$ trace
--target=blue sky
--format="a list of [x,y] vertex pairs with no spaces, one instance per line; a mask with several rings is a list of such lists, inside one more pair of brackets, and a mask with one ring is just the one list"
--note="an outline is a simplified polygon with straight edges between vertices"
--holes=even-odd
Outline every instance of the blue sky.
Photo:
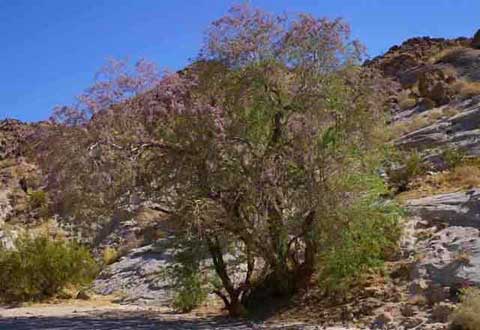
[[[223,15],[235,1],[225,0],[0,0],[0,119],[8,117],[29,121],[47,119],[54,105],[71,103],[73,97],[90,84],[95,73],[108,57],[129,57],[134,60],[142,57],[154,61],[162,68],[179,69],[188,63],[196,54],[202,42],[203,32],[211,21]],[[252,5],[279,13],[309,12],[317,16],[343,17],[352,25],[353,35],[366,44],[372,57],[410,37],[427,35],[441,37],[471,36],[480,26],[480,0],[251,0]]]

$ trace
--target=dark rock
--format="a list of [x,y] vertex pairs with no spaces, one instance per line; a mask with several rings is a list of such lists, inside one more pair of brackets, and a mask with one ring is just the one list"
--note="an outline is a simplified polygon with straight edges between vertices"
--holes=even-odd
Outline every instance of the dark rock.
[[480,28],[475,34],[472,40],[471,45],[473,48],[480,49]]
[[84,290],[80,290],[77,295],[76,298],[76,299],[81,300],[90,300],[91,298],[89,294],[85,291]]

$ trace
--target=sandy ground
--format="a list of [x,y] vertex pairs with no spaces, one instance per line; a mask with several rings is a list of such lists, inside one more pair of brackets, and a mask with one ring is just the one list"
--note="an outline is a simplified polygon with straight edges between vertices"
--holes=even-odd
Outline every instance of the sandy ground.
[[[176,330],[198,329],[203,330],[207,329],[230,330],[258,330],[262,329],[303,330],[325,329],[318,326],[308,326],[297,324],[264,324],[241,320],[234,320],[226,318],[218,314],[203,312],[188,314],[176,314],[165,308],[154,308],[126,305],[120,305],[104,302],[100,303],[96,302],[73,301],[56,304],[49,304],[10,308],[0,307],[0,330],[123,330],[165,330],[169,329]],[[328,330],[348,330],[343,328],[328,328]]]
[[166,309],[150,308],[136,306],[107,304],[101,305],[79,303],[73,304],[38,305],[24,307],[6,308],[0,308],[0,330],[42,330],[46,329],[53,330],[67,329],[72,330],[128,330],[173,329],[177,330],[196,329],[233,329],[237,330],[258,329],[253,324],[242,321],[232,321],[219,316],[210,315],[176,314]]

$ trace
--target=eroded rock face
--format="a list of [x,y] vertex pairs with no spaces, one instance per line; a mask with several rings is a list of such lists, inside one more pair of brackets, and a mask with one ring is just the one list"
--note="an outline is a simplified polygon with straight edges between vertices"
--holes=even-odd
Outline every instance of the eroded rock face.
[[[480,156],[480,97],[476,97],[471,99],[444,106],[449,107],[455,111],[454,116],[440,118],[436,120],[432,120],[431,124],[419,129],[415,130],[396,139],[395,143],[400,149],[407,150],[415,150],[423,152],[426,161],[435,169],[442,169],[445,167],[440,156],[443,151],[447,149],[461,152],[468,156],[476,157]],[[418,114],[422,109],[416,108],[400,113],[395,116],[394,120],[399,121],[411,121],[416,119],[412,117]],[[439,111],[440,107],[429,111]]]
[[432,238],[420,243],[417,247],[424,253],[422,260],[418,263],[416,271],[422,276],[427,278],[433,282],[442,286],[453,287],[462,287],[466,285],[480,285],[480,245],[479,230],[475,228],[453,226],[444,229],[435,234]]
[[421,278],[440,287],[449,287],[458,288],[468,285],[480,285],[480,189],[473,189],[469,191],[444,194],[411,200],[406,204],[410,213],[421,218],[430,229],[430,234],[417,242],[416,251],[421,257],[416,265],[413,277],[417,279]]
[[367,63],[366,65],[380,69],[384,74],[393,78],[396,80],[400,80],[402,75],[407,71],[425,63],[434,55],[446,48],[458,46],[468,46],[470,43],[468,39],[464,38],[451,39],[423,37],[415,37],[407,40],[400,45],[391,47],[386,54],[375,58]]
[[170,304],[172,294],[169,286],[162,275],[162,271],[173,261],[173,251],[164,248],[161,243],[156,245],[150,245],[133,250],[117,262],[107,267],[96,280],[93,286],[94,291],[102,295],[119,294],[122,298],[122,302],[127,303],[165,305]]
[[466,192],[458,192],[431,196],[414,200],[407,201],[407,208],[411,213],[420,217],[433,225],[444,225],[460,227],[471,227],[475,229],[480,229],[480,189],[473,189]]

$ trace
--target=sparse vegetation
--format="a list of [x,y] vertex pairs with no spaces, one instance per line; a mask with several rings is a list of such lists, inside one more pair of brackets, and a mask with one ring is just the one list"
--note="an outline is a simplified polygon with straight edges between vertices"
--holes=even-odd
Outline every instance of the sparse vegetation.
[[457,149],[451,148],[449,148],[443,152],[442,157],[448,168],[454,168],[458,166],[464,161],[465,157],[465,153]]
[[45,192],[41,190],[37,190],[39,191],[33,191],[29,192],[28,197],[28,202],[30,209],[37,209],[46,206],[47,200],[47,196]]
[[68,285],[78,286],[88,284],[95,276],[98,269],[95,261],[87,249],[73,242],[52,240],[46,236],[33,237],[23,236],[15,241],[16,250],[7,250],[0,248],[0,301],[9,303],[16,302],[41,300],[55,295]]
[[418,115],[408,120],[405,120],[397,122],[391,127],[391,133],[392,137],[397,138],[427,126],[431,123],[427,116]]
[[414,151],[410,153],[399,153],[396,158],[396,162],[393,168],[389,170],[388,180],[391,186],[395,188],[398,192],[406,191],[410,183],[417,177],[425,173],[426,168],[420,153]]
[[470,81],[461,80],[456,82],[453,86],[454,89],[458,95],[462,98],[470,98],[475,96],[480,95],[480,82]]
[[401,200],[428,196],[436,194],[452,192],[461,190],[465,190],[480,186],[480,167],[477,160],[471,160],[465,159],[453,168],[437,173],[417,177],[411,184],[409,191],[404,192],[398,196]]
[[433,124],[439,120],[448,118],[458,114],[460,110],[453,107],[448,106],[444,106],[433,109],[420,114],[415,115],[410,118],[406,119],[396,122],[391,126],[390,130],[390,135],[394,138],[398,138],[402,136],[415,131]]
[[104,265],[108,265],[112,264],[117,261],[120,257],[120,254],[118,250],[112,247],[106,247],[103,251],[102,257],[103,263]]
[[442,50],[436,53],[428,60],[429,63],[434,64],[440,63],[443,62],[447,63],[454,59],[458,58],[458,55],[464,52],[467,48],[460,46],[453,46],[455,47],[450,47]]
[[451,319],[449,330],[475,330],[480,329],[480,289],[476,288],[469,288],[464,290],[461,296],[461,302],[458,307],[453,313]]

